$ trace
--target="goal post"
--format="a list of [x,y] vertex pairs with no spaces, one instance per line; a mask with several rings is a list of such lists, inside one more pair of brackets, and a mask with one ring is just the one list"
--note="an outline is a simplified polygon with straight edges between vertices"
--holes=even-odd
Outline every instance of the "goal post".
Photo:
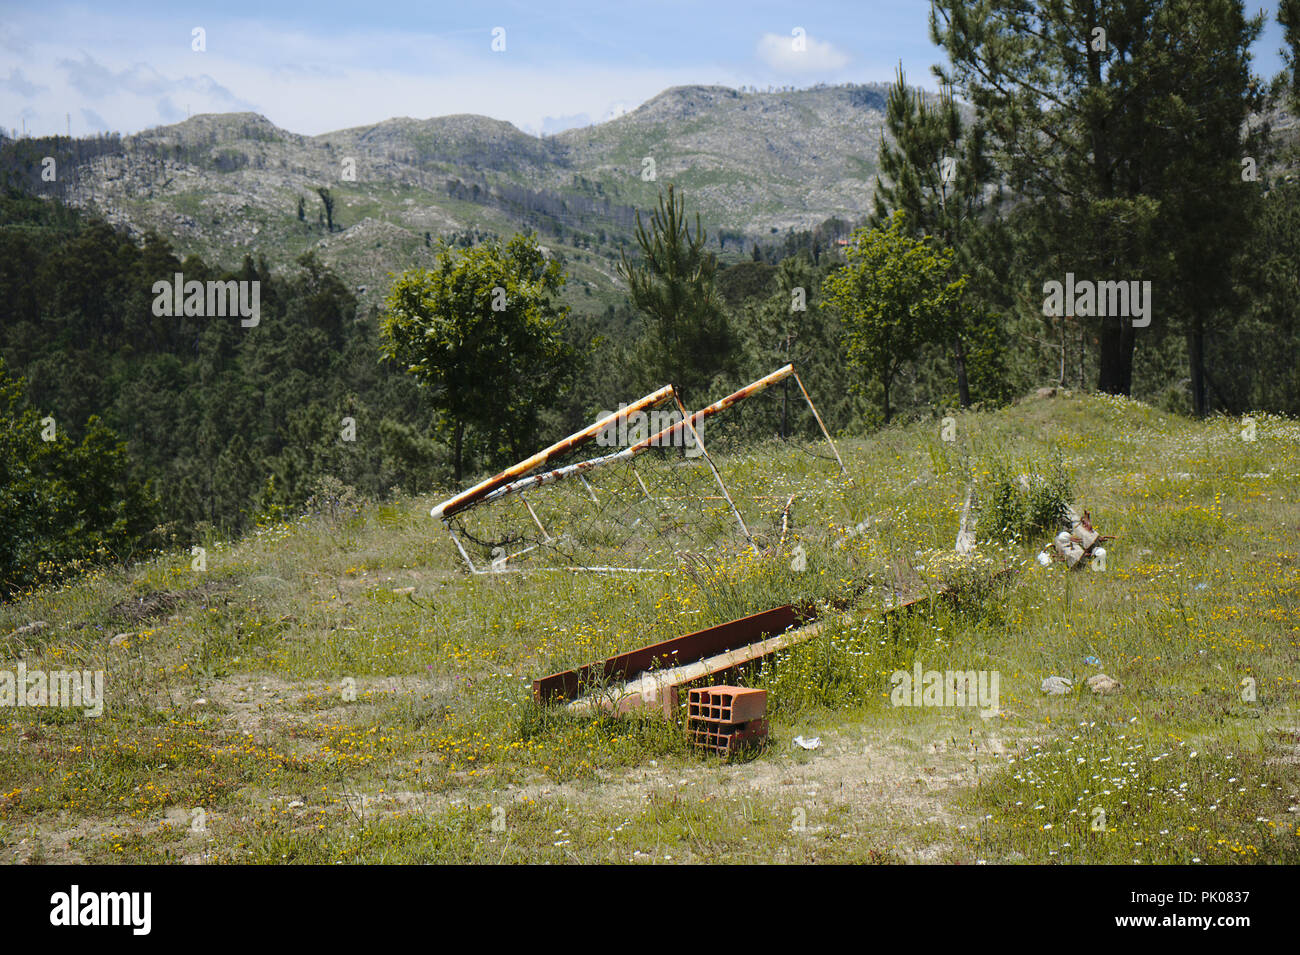
[[555,443],[549,447],[435,506],[430,513],[433,518],[447,517],[472,505],[477,501],[514,480],[544,467],[550,462],[569,454],[596,438],[611,427],[616,427],[620,420],[660,404],[669,398],[676,398],[672,385],[666,385]]
[[[694,547],[699,527],[667,503],[666,482],[693,485],[695,498],[706,496],[726,502],[726,522],[741,520],[689,414],[670,384],[612,412],[547,448],[435,506],[430,515],[441,519],[463,560],[474,574],[524,569],[660,571],[673,562],[667,556]],[[711,481],[707,488],[699,486],[702,476]],[[691,499],[688,494],[678,496],[678,503]]]

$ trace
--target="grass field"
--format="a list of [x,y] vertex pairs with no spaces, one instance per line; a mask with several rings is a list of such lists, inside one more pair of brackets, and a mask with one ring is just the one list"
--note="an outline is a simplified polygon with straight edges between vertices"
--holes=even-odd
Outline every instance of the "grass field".
[[[195,570],[188,552],[92,575],[0,606],[0,670],[105,670],[104,714],[36,707],[0,709],[0,847],[6,862],[772,862],[1300,862],[1300,423],[1278,419],[1188,421],[1124,399],[1062,396],[957,417],[955,441],[942,441],[939,421],[900,427],[840,445],[857,486],[793,511],[808,566],[795,572],[787,549],[762,555],[719,553],[687,575],[509,574],[469,577],[427,508],[440,496],[325,509],[234,542],[206,541],[206,570]],[[791,600],[822,603],[822,631],[749,675],[769,691],[770,745],[733,763],[690,753],[678,728],[663,720],[578,717],[532,704],[529,683],[534,677]],[[1033,559],[1050,534],[1010,543],[982,542],[978,558],[959,561],[951,552],[968,483],[986,501],[1006,474],[1063,472],[1100,531],[1114,536],[1104,572],[1038,566]],[[892,705],[890,674],[920,662],[926,670],[994,670],[1001,676],[998,712]],[[929,601],[913,613],[882,618],[885,601],[928,593],[942,582],[958,589],[958,601]],[[748,481],[775,479],[786,465],[775,447]],[[1093,695],[1083,680],[1102,671],[1121,684],[1113,694]],[[1074,680],[1071,692],[1049,697],[1039,685],[1052,674]],[[822,738],[814,751],[791,745],[798,734]]]

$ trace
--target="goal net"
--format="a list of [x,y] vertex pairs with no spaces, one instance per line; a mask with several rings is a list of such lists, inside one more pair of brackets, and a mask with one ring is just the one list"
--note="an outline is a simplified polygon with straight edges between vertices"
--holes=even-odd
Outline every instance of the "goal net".
[[792,365],[786,365],[718,403],[727,405],[705,420],[702,429],[704,443],[717,466],[753,545],[763,553],[789,547],[791,540],[808,540],[829,532],[830,526],[852,522],[846,493],[854,484],[804,382]]
[[[599,418],[595,423],[435,507],[431,513],[443,521],[461,557],[474,573],[497,573],[533,569],[616,571],[671,571],[690,559],[724,558],[741,550],[773,547],[790,523],[791,496],[819,494],[844,473],[836,451],[792,368],[788,366],[692,414],[688,414],[670,385]],[[796,401],[780,386],[788,381],[795,387]]]

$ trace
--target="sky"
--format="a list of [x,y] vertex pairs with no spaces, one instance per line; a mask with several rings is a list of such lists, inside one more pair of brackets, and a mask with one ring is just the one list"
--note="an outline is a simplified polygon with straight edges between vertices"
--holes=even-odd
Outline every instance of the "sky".
[[[535,135],[602,121],[634,108],[670,86],[693,84],[770,87],[890,81],[900,61],[911,84],[934,89],[930,66],[943,60],[929,39],[927,0],[747,0],[606,0],[602,3],[367,0],[174,2],[22,3],[0,0],[0,127],[34,135],[135,132],[205,112],[256,111],[289,131],[312,135],[400,116],[419,118],[470,112],[505,120]],[[1266,10],[1270,21],[1255,50],[1254,71],[1269,79],[1281,69],[1281,33],[1274,19],[1278,0],[1247,1],[1247,11]],[[803,53],[794,52],[796,35],[804,42]]]

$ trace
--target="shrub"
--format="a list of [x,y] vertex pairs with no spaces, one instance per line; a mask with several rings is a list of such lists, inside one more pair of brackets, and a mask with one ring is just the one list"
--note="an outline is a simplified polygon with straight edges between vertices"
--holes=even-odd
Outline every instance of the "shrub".
[[1072,481],[1059,462],[1047,476],[1035,472],[1015,473],[1004,465],[996,465],[990,469],[990,478],[980,495],[979,527],[983,538],[1022,543],[1039,534],[1054,532],[1065,519],[1066,509],[1073,497]]

